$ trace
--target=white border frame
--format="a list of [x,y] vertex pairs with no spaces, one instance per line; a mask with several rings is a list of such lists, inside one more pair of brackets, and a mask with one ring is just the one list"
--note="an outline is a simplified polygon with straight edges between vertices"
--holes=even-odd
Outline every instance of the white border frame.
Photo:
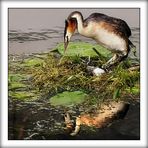
[[[138,1],[95,1],[68,1],[1,1],[1,12],[2,18],[1,29],[2,33],[1,38],[1,91],[1,134],[1,147],[13,147],[17,148],[24,147],[81,147],[136,147],[146,147],[147,145],[147,88],[147,84],[146,86],[147,78],[147,22],[147,1],[140,0]],[[87,140],[83,141],[77,140],[70,141],[64,140],[56,141],[58,140],[44,140],[40,141],[36,140],[32,140],[28,141],[24,140],[8,140],[8,99],[7,101],[8,95],[8,85],[7,87],[8,81],[8,8],[97,8],[97,6],[100,8],[140,8],[141,10],[140,16],[141,22],[140,27],[141,25],[140,32],[140,48],[141,76],[141,92],[140,99],[141,97],[140,110],[141,108],[140,115],[140,127],[141,125],[140,134],[140,140],[104,140],[106,141],[98,140]]]

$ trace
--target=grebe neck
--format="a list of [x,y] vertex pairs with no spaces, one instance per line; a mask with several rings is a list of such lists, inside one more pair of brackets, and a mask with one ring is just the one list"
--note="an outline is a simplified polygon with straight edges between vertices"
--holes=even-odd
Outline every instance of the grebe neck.
[[83,21],[83,17],[81,13],[76,13],[72,15],[72,18],[75,18],[77,21],[77,29],[80,34],[83,34],[84,30],[83,32],[84,28]]

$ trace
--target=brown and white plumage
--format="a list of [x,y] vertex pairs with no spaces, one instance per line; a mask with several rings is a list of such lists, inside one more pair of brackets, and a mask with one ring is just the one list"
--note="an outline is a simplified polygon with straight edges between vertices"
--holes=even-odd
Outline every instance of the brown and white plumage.
[[109,104],[105,104],[105,103],[101,105],[95,113],[87,114],[89,113],[84,113],[76,117],[75,126],[74,131],[73,128],[74,126],[70,118],[70,116],[68,112],[66,113],[64,117],[66,126],[66,130],[69,132],[71,132],[70,135],[73,136],[77,135],[80,130],[80,126],[83,125],[99,128],[101,128],[105,127],[115,120],[116,119],[120,119],[124,118],[128,111],[130,106],[130,104],[122,102],[118,102],[112,101],[113,102],[109,102]]
[[66,50],[69,40],[70,42],[71,37],[77,28],[79,34],[84,35],[82,36],[88,37],[93,39],[99,44],[107,48],[114,53],[114,55],[108,62],[103,65],[103,68],[107,69],[108,68],[121,61],[128,56],[128,54],[130,50],[130,45],[134,46],[133,45],[129,39],[129,38],[131,35],[131,31],[129,27],[125,21],[117,18],[111,17],[101,13],[94,13],[84,20],[82,15],[80,12],[76,11],[75,11],[70,14],[65,22],[66,22],[64,35],[65,49]]

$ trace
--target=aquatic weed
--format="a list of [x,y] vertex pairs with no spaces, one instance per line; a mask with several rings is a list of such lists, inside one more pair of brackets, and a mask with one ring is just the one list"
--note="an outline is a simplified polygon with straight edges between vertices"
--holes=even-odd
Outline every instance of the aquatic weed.
[[[68,91],[82,90],[88,94],[89,94],[89,96],[86,102],[89,104],[95,104],[104,101],[108,99],[122,99],[122,96],[128,88],[132,88],[138,85],[139,85],[140,77],[140,72],[137,70],[131,71],[127,69],[131,66],[132,66],[129,61],[125,62],[127,61],[121,63],[110,72],[102,75],[98,77],[92,75],[88,73],[87,68],[87,58],[78,57],[72,57],[64,56],[61,58],[56,55],[52,53],[48,55],[46,59],[44,60],[44,64],[38,69],[33,69],[32,73],[33,75],[33,84],[40,89],[42,93],[50,93],[55,94],[59,92]],[[92,62],[99,62],[99,60],[97,61],[96,58],[91,58]]]

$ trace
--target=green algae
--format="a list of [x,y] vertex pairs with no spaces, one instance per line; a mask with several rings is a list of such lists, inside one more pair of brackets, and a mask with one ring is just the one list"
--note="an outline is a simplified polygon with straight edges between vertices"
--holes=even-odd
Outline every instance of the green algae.
[[34,58],[29,58],[24,60],[22,64],[22,66],[27,67],[38,67],[42,65],[43,61],[41,58],[38,58],[34,57],[36,58],[32,57]]
[[17,74],[9,73],[8,77],[8,81],[15,82],[21,81],[21,80],[25,79],[25,75],[19,74]]
[[105,57],[107,58],[107,57],[111,56],[111,52],[109,51],[105,48],[101,46],[96,44],[97,45],[89,44],[91,43],[81,42],[70,42],[68,48],[64,54],[64,48],[63,43],[57,45],[57,47],[51,51],[55,51],[57,50],[61,55],[68,56],[72,56],[87,57],[95,57],[99,55],[92,49],[94,48],[96,49],[98,53],[99,53]]
[[87,94],[85,94],[85,93],[81,91],[77,91],[71,92],[66,91],[62,93],[59,93],[56,95],[52,97],[51,97],[49,101],[50,101],[51,105],[57,106],[61,105],[59,106],[68,106],[79,104],[85,101],[86,96],[87,98]]
[[16,89],[14,90],[19,89],[26,88],[26,85],[20,82],[12,82],[14,83],[10,83],[9,88],[9,90],[13,90]]
[[13,98],[18,99],[23,99],[31,97],[33,97],[34,94],[26,91],[21,91],[17,92],[10,92],[10,94]]
[[32,84],[30,80],[31,76],[30,72],[32,68],[33,68],[40,65],[41,60],[38,59],[40,58],[27,57],[24,59],[22,61],[20,56],[20,60],[17,56],[17,60],[13,61],[13,57],[12,59],[10,55],[9,62],[9,69],[8,80],[9,98],[11,98],[15,100],[26,101],[33,101],[38,99],[40,95],[39,96],[40,92],[34,87],[32,87]]

